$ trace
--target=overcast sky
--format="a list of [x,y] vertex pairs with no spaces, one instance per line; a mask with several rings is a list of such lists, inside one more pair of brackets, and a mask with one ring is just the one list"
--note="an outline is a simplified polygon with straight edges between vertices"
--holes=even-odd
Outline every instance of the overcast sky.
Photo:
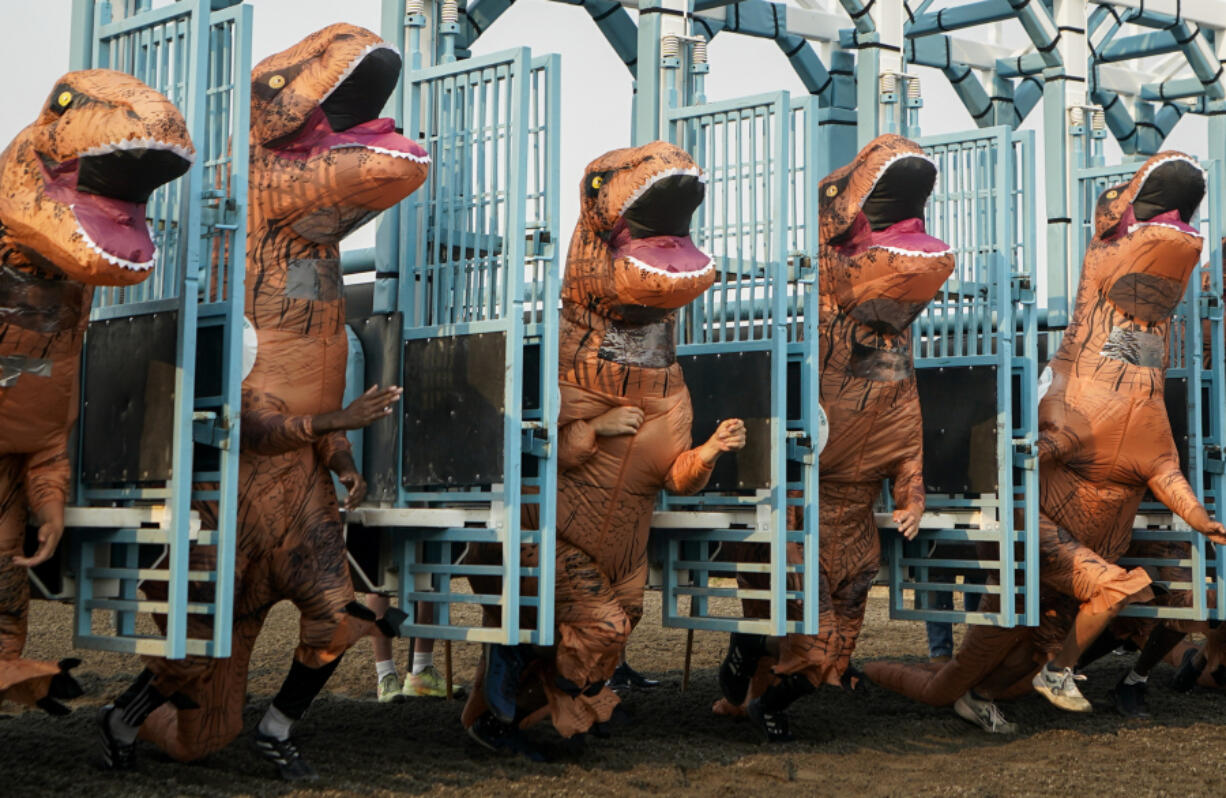
[[[631,100],[631,77],[582,8],[541,0],[519,0],[475,43],[475,53],[491,53],[514,46],[530,46],[535,54],[560,52],[562,61],[562,242],[568,241],[575,211],[574,191],[583,167],[594,157],[610,149],[628,144]],[[35,117],[55,82],[68,67],[71,0],[0,0],[0,74],[4,74],[4,114],[0,115],[0,144],[6,143]],[[717,100],[784,89],[799,95],[805,90],[775,43],[739,35],[717,35],[710,49],[711,70],[706,83],[708,99]],[[278,51],[327,24],[343,21],[379,30],[380,0],[254,0],[254,61]],[[973,122],[939,71],[919,68],[924,99],[920,125],[925,135],[972,128]],[[1206,156],[1204,118],[1187,116],[1177,126],[1167,146]],[[372,225],[350,237],[345,246],[369,246],[374,242]],[[1011,45],[1022,41],[1021,27],[1014,23],[1003,40]],[[1027,120],[1025,129],[1037,129],[1042,117],[1038,107]],[[1119,160],[1119,150],[1111,143],[1107,162]],[[955,3],[939,0],[933,8]]]

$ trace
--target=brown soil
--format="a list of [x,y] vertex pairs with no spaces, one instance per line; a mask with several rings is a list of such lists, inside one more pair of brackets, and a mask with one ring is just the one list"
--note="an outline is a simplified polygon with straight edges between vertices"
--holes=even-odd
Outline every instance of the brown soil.
[[[1151,722],[1126,722],[1107,707],[1106,694],[1132,659],[1110,655],[1091,669],[1086,691],[1097,710],[1087,717],[1061,713],[1033,695],[1003,708],[1024,730],[1013,739],[985,735],[947,711],[918,705],[879,689],[858,697],[828,687],[795,705],[792,729],[802,741],[770,748],[758,744],[749,726],[710,714],[726,635],[696,633],[690,690],[680,693],[685,632],[659,628],[659,594],[649,593],[647,617],[630,641],[629,659],[637,668],[664,681],[660,688],[631,694],[625,703],[634,720],[609,739],[590,739],[585,746],[561,747],[552,731],[538,727],[533,734],[558,748],[559,761],[546,765],[488,753],[468,740],[458,721],[460,703],[423,699],[388,706],[375,703],[372,652],[365,641],[349,654],[295,735],[323,778],[306,789],[278,783],[243,737],[221,752],[192,765],[177,765],[143,742],[137,774],[109,774],[96,771],[95,707],[122,690],[141,668],[136,657],[84,651],[85,664],[77,671],[88,692],[68,718],[53,718],[36,711],[0,716],[0,746],[6,771],[0,794],[7,796],[381,796],[397,794],[478,795],[882,795],[1059,795],[1083,791],[1103,795],[1226,796],[1226,769],[1222,764],[1226,694],[1199,690],[1185,697],[1163,687],[1171,671],[1163,665],[1151,680]],[[294,608],[283,604],[272,612],[253,659],[247,727],[252,728],[275,692],[288,665],[298,630]],[[886,594],[875,589],[857,656],[861,659],[921,657],[926,653],[923,624],[886,621]],[[54,660],[71,654],[70,608],[37,601],[32,608],[29,656]],[[456,679],[468,681],[476,660],[476,645],[454,645]]]

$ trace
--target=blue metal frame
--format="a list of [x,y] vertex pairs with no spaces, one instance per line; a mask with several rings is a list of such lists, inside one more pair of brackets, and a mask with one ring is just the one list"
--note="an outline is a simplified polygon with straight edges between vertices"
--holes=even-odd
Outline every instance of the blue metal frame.
[[[422,525],[391,527],[399,575],[397,591],[408,618],[401,628],[405,635],[509,643],[552,644],[555,544],[558,309],[560,288],[557,247],[560,106],[559,57],[532,58],[526,47],[407,72],[402,116],[411,135],[421,134],[433,161],[428,183],[399,206],[396,249],[399,253],[398,306],[404,317],[404,341],[495,332],[505,335],[504,430],[503,484],[457,490],[441,485],[411,492],[400,486],[397,506],[442,511],[433,527],[428,513],[417,515]],[[541,410],[528,415],[522,410],[526,346],[539,346]],[[452,616],[451,605],[461,603],[502,606],[502,627],[488,628],[461,623]],[[503,566],[452,564],[459,549],[478,542],[501,543]],[[450,580],[473,575],[502,575],[501,595],[458,594]],[[448,510],[459,506],[485,519],[480,528],[450,525]],[[540,504],[540,530],[522,530],[520,512],[524,503]],[[539,566],[521,566],[520,546],[529,543],[539,546]],[[422,600],[436,605],[433,623],[420,623],[414,604]],[[538,457],[538,477],[525,478],[521,468],[525,454]],[[536,625],[521,629],[519,608],[536,608]],[[537,578],[537,595],[521,595],[521,578]],[[412,53],[410,63],[421,63],[420,53]]]
[[[74,558],[79,562],[74,641],[76,646],[179,658],[188,655],[229,656],[233,597],[243,316],[252,9],[234,5],[214,12],[210,0],[185,0],[155,9],[142,0],[127,3],[126,14],[115,20],[109,1],[95,5],[92,55],[74,53],[74,60],[131,73],[165,94],[183,110],[198,156],[187,176],[154,192],[146,208],[160,252],[153,274],[140,286],[97,290],[91,322],[165,310],[178,312],[172,478],[164,489],[119,484],[105,489],[78,484],[77,503],[82,507],[114,505],[163,508],[149,517],[159,521],[158,529],[94,526],[87,509],[74,515],[91,526],[74,531]],[[197,397],[195,383],[197,331],[206,326],[223,327],[223,388],[220,396]],[[214,571],[188,571],[191,545],[216,545],[218,562]],[[190,507],[194,499],[218,503],[218,530],[199,530]],[[193,446],[198,443],[219,448],[220,470],[205,473],[193,469]],[[139,569],[136,543],[166,546],[165,567]],[[140,611],[165,614],[165,636],[136,633],[135,618]],[[168,594],[166,602],[143,601],[136,593],[141,580],[166,581]],[[212,639],[187,639],[188,615],[213,617]],[[114,610],[116,635],[94,633],[91,611]],[[215,599],[209,603],[189,601],[188,581],[215,583]],[[197,483],[216,483],[216,489],[196,490]]]
[[[925,528],[911,544],[891,532],[890,560],[891,618],[965,622],[1006,626],[1038,624],[1039,615],[1038,520],[1038,472],[1034,449],[1037,441],[1035,263],[1033,134],[1000,127],[920,139],[926,153],[937,161],[939,172],[928,210],[927,231],[952,245],[957,267],[937,297],[912,326],[916,369],[990,368],[996,374],[996,430],[997,493],[975,497],[930,495],[923,526],[953,516],[960,528]],[[934,609],[932,600],[937,593],[987,593],[1001,596],[999,611],[992,613]],[[937,558],[924,550],[936,542],[996,543],[997,560]],[[991,572],[996,583],[981,585],[936,576],[929,569]],[[1014,416],[1014,379],[1021,388],[1020,417]],[[907,606],[905,591],[914,591],[914,606]],[[1015,511],[1024,519],[1020,527],[1015,524]],[[1018,545],[1024,553],[1019,561],[1014,554]]]
[[[662,624],[671,627],[772,634],[816,633],[819,570],[817,566],[817,363],[815,246],[805,246],[804,233],[814,230],[817,147],[814,105],[804,100],[794,106],[786,91],[722,102],[672,108],[664,114],[670,140],[689,151],[709,180],[705,201],[696,213],[692,238],[715,258],[718,277],[715,285],[678,315],[679,354],[728,354],[752,351],[770,352],[770,486],[750,496],[705,492],[693,497],[665,496],[660,504],[665,511],[687,510],[701,513],[686,524],[666,528],[658,516],[654,534],[664,535]],[[718,614],[710,598],[768,599],[771,608],[768,619],[750,619]],[[717,562],[718,544],[730,541],[762,543],[770,550],[766,563]],[[711,574],[734,572],[770,572],[769,591],[710,586]],[[789,359],[802,363],[802,418],[788,418],[787,369]],[[804,529],[788,531],[786,509],[791,500],[804,506]],[[804,545],[805,563],[788,565],[786,548],[789,541]],[[801,621],[787,620],[786,600],[801,599],[805,612]],[[793,485],[786,481],[789,458],[800,465],[803,477]],[[785,577],[796,572],[803,576],[801,591],[788,591]],[[691,598],[690,614],[680,612],[680,597]],[[799,499],[788,500],[788,489],[803,491]],[[801,217],[788,209],[799,204]]]

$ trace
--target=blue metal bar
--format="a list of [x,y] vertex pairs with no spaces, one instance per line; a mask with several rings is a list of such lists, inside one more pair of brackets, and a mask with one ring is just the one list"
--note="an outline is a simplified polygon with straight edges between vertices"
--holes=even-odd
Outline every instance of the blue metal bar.
[[1008,0],[980,0],[966,5],[943,8],[935,12],[916,15],[913,20],[905,25],[905,35],[914,38],[940,33],[946,33],[962,29],[992,23],[1017,16],[1017,11]]
[[565,4],[582,6],[591,17],[612,48],[633,76],[637,75],[638,46],[636,25],[627,12],[616,0],[553,0]]

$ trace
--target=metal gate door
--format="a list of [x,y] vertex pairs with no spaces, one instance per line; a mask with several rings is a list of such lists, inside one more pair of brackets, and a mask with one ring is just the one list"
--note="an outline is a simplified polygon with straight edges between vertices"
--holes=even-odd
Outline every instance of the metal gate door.
[[[400,447],[393,507],[362,510],[363,524],[388,528],[393,544],[396,588],[407,617],[401,631],[414,636],[510,643],[551,644],[553,631],[559,273],[557,261],[559,89],[558,56],[533,57],[522,48],[409,72],[403,115],[407,135],[421,137],[433,161],[427,184],[401,204],[398,341],[405,389],[400,433],[390,445]],[[455,612],[462,603],[499,611],[499,626],[482,626],[476,613]],[[419,600],[434,605],[429,624],[415,612]],[[468,578],[474,592],[457,591],[451,581]],[[521,546],[534,548],[521,562]]]
[[[113,20],[111,3],[96,4],[92,65],[128,72],[163,93],[183,111],[198,156],[187,176],[155,191],[146,208],[159,253],[152,276],[138,286],[97,290],[85,343],[77,507],[69,512],[77,577],[75,645],[177,658],[187,655],[229,656],[233,592],[241,370],[252,8],[240,5],[212,12],[210,0],[182,0],[152,10],[147,2],[130,2],[125,16]],[[215,545],[217,558],[212,568],[188,570],[193,546]],[[216,502],[217,529],[201,529],[192,501]],[[188,616],[211,618],[211,638],[188,638]],[[154,613],[165,618],[164,635],[136,625],[137,613]],[[94,630],[94,610],[113,612],[115,634]],[[188,595],[189,582],[202,586],[207,599]],[[158,599],[139,599],[138,585],[150,595]],[[116,406],[132,410],[115,417]]]
[[[1037,437],[1034,189],[1033,134],[998,127],[920,139],[926,153],[936,161],[940,173],[926,213],[928,232],[952,245],[956,256],[955,271],[913,327],[916,373],[924,421],[924,471],[928,508],[919,538],[910,543],[888,530],[892,618],[1002,625],[1035,625],[1038,621],[1038,540]],[[999,595],[999,608],[992,612],[953,609],[955,596]],[[910,606],[904,591],[914,591]]]
[[[670,139],[690,153],[707,175],[707,193],[692,226],[694,241],[715,258],[717,278],[713,287],[678,315],[679,355],[694,404],[693,439],[704,440],[723,417],[742,417],[749,428],[747,449],[718,465],[706,491],[694,497],[667,496],[653,522],[654,533],[663,537],[663,624],[682,628],[779,634],[817,632],[817,442],[816,305],[814,257],[805,247],[806,221],[788,210],[792,203],[815,213],[817,203],[805,204],[810,192],[792,188],[817,182],[808,165],[816,163],[815,140],[808,135],[807,103],[792,104],[786,91],[736,100],[671,109],[666,116]],[[712,585],[712,576],[757,575],[763,586],[752,589]],[[726,544],[752,544],[758,555],[738,559],[720,555]],[[766,617],[745,618],[739,600],[766,601]],[[801,529],[787,530],[787,504],[803,507]],[[787,564],[787,543],[803,545],[804,563]],[[786,609],[787,599],[803,601],[803,618],[788,620]],[[728,385],[763,385],[764,391],[728,391]],[[681,613],[680,597],[690,596],[689,613]],[[799,576],[799,589],[789,589],[787,575]]]

